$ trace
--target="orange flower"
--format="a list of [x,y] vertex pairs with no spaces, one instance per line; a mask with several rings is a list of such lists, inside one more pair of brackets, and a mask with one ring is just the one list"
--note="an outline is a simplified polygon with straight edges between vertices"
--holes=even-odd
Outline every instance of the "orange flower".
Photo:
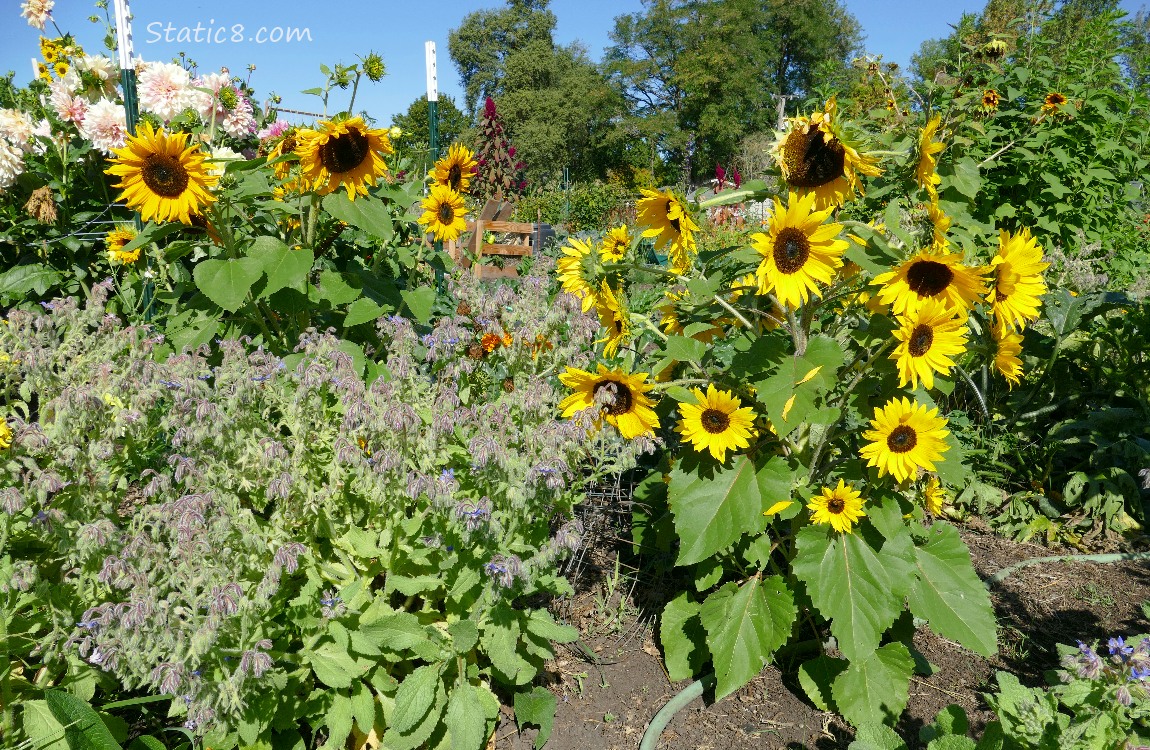
[[513,343],[514,339],[510,333],[505,332],[501,340],[502,345],[505,347],[510,347]]
[[485,352],[490,353],[494,351],[502,342],[500,337],[498,335],[489,332],[484,334],[481,339],[480,343]]

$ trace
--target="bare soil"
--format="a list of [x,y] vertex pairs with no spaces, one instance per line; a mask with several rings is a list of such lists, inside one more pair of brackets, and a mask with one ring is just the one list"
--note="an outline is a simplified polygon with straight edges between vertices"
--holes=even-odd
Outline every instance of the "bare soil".
[[[917,732],[950,703],[965,708],[976,736],[993,717],[981,694],[992,687],[996,670],[1012,671],[1026,685],[1045,685],[1044,673],[1059,666],[1056,645],[1150,632],[1141,604],[1150,600],[1150,562],[1109,563],[1048,563],[1020,569],[991,591],[999,623],[999,653],[987,660],[921,628],[913,643],[929,664],[929,673],[912,678],[908,706],[896,729],[912,749],[922,747]],[[672,594],[665,581],[651,580],[650,573],[616,566],[617,552],[606,543],[584,563],[577,579],[582,593],[557,607],[557,614],[578,627],[595,660],[576,647],[564,647],[541,680],[558,696],[558,708],[547,750],[634,750],[655,713],[688,682],[672,683],[664,670],[654,626],[664,593]],[[839,717],[812,707],[791,675],[772,664],[748,685],[717,703],[705,695],[674,716],[657,747],[667,750],[757,750],[801,748],[824,750],[848,746],[854,733]],[[1022,559],[1076,551],[1016,543],[983,530],[968,527],[960,529],[978,573],[984,578]],[[539,730],[529,726],[519,732],[508,709],[489,746],[489,750],[531,750]]]

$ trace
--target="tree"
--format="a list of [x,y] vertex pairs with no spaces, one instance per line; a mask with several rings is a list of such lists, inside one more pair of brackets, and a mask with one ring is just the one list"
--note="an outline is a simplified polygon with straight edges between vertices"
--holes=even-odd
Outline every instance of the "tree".
[[448,46],[450,56],[459,71],[465,93],[465,105],[469,114],[475,116],[477,103],[489,96],[498,95],[507,56],[536,42],[552,45],[552,34],[556,24],[556,17],[548,8],[549,0],[508,0],[508,8],[480,10],[466,15],[460,26],[450,31]]
[[[416,144],[427,147],[430,142],[429,109],[426,94],[412,102],[405,113],[393,115],[392,125],[400,128],[404,132],[402,137],[407,143]],[[438,100],[438,110],[439,120],[438,125],[439,143],[444,147],[459,140],[470,128],[470,119],[456,106],[452,97],[441,94]]]
[[1134,19],[1123,27],[1121,57],[1124,69],[1134,86],[1150,94],[1150,15],[1144,7],[1135,15]]

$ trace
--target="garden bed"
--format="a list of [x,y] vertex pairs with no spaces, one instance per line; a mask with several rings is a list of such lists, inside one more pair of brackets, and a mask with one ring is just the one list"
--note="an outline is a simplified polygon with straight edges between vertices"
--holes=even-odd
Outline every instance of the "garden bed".
[[[1107,565],[1092,563],[1051,563],[1020,569],[992,591],[1000,628],[998,655],[988,661],[923,628],[913,642],[932,667],[931,675],[916,674],[911,683],[908,707],[895,728],[912,749],[926,745],[918,741],[918,731],[948,705],[957,704],[967,711],[974,734],[995,717],[980,694],[992,688],[996,670],[1012,671],[1026,685],[1044,685],[1044,671],[1058,667],[1057,645],[1145,632],[1149,629],[1141,605],[1150,599],[1150,560]],[[665,673],[647,604],[659,594],[637,573],[607,597],[614,574],[614,552],[605,551],[597,569],[587,565],[582,592],[563,608],[601,662],[598,666],[576,648],[568,646],[549,667],[546,675],[559,702],[547,750],[628,750],[637,746],[653,715],[690,681],[671,683]],[[854,733],[836,714],[817,710],[802,697],[802,689],[772,664],[752,682],[716,704],[697,699],[673,718],[657,746],[664,750],[700,750],[846,747]],[[984,578],[1022,559],[1053,554],[1051,548],[1013,541],[967,526],[960,534],[970,549],[975,569]],[[538,730],[518,731],[507,713],[489,745],[490,750],[531,750]],[[622,621],[613,615],[624,611]]]

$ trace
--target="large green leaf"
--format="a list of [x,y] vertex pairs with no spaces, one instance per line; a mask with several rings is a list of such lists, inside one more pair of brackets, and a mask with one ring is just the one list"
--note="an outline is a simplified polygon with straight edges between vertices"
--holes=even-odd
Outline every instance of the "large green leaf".
[[416,321],[422,324],[429,323],[436,295],[434,287],[424,286],[415,289],[402,291],[401,296],[406,307]]
[[[804,356],[784,359],[777,372],[769,378],[754,384],[779,437],[784,437],[814,414],[820,397],[837,383],[837,374],[844,361],[844,355],[840,344],[834,340],[823,336],[815,336],[810,339]],[[829,410],[818,414],[817,420],[824,423],[837,419],[837,414]]]
[[798,549],[793,565],[794,574],[806,584],[811,599],[822,615],[832,620],[831,629],[843,654],[853,662],[868,657],[878,646],[883,632],[892,625],[903,607],[898,581],[905,581],[910,572],[908,563],[900,557],[889,555],[882,558],[857,534],[841,534],[829,531],[828,526],[806,526],[797,535]]
[[248,252],[249,257],[259,260],[263,271],[267,277],[267,282],[260,294],[261,298],[266,298],[283,288],[294,287],[306,280],[314,262],[314,254],[310,248],[291,249],[278,238],[262,236],[256,238]]
[[46,703],[53,716],[65,727],[65,736],[69,745],[72,750],[121,750],[120,746],[95,710],[86,702],[68,693],[57,690],[50,690],[45,693]]
[[807,696],[818,709],[825,711],[834,710],[833,701],[831,691],[834,680],[847,668],[848,664],[846,660],[830,657],[822,654],[800,666],[798,676],[799,682]]
[[482,750],[490,736],[489,727],[498,714],[499,702],[487,687],[479,688],[465,682],[456,687],[450,695],[445,720],[450,737],[452,750]]
[[832,688],[832,694],[836,705],[844,717],[854,725],[875,724],[882,722],[893,723],[905,708],[908,698],[908,688],[914,662],[906,646],[900,642],[894,642],[883,646],[865,657],[852,661],[846,670],[837,677]]
[[514,705],[516,720],[520,730],[527,724],[539,725],[540,729],[534,744],[535,750],[540,750],[550,737],[556,706],[556,700],[555,695],[544,687],[536,686],[531,691],[516,693],[514,700]]
[[438,666],[426,665],[417,668],[401,682],[395,696],[395,705],[390,728],[401,734],[409,733],[422,722],[435,703],[437,691],[444,690]]
[[676,565],[685,565],[701,561],[730,545],[746,533],[757,534],[765,529],[767,521],[763,514],[771,505],[790,496],[790,474],[782,458],[773,458],[760,468],[747,455],[739,455],[730,469],[719,467],[713,476],[692,472],[684,472],[680,464],[672,471],[669,489],[669,503],[681,545]]
[[372,196],[358,197],[354,200],[349,199],[345,192],[341,191],[329,195],[323,199],[323,209],[337,219],[356,227],[373,236],[389,242],[394,234],[391,215],[386,206],[380,201]]
[[756,576],[741,585],[731,582],[709,596],[701,606],[700,616],[707,635],[707,644],[712,655],[716,674],[716,700],[723,698],[744,685],[756,676],[768,662],[775,651],[788,640],[796,614],[793,597],[780,576],[773,576],[764,580]]
[[935,523],[929,530],[930,537],[926,544],[915,549],[916,578],[909,594],[910,609],[915,615],[928,621],[935,632],[985,656],[992,656],[997,650],[996,621],[988,593],[972,566],[968,550],[961,540],[956,529],[946,523]]
[[366,671],[366,665],[359,662],[348,653],[346,649],[333,642],[329,641],[308,653],[309,660],[313,671],[319,680],[330,687],[337,688],[346,688],[350,687],[352,679],[361,675]]
[[699,673],[707,660],[705,645],[705,634],[699,618],[700,604],[692,600],[686,592],[682,592],[666,605],[660,620],[660,641],[663,647],[666,666],[669,678],[673,681],[686,679]]
[[252,286],[263,275],[263,264],[259,259],[248,257],[224,260],[216,259],[202,261],[196,266],[193,275],[196,285],[210,300],[228,312],[234,312],[242,306]]
[[63,277],[59,272],[42,263],[15,266],[0,275],[0,299],[6,299],[15,296],[22,296],[33,290],[38,295],[45,295],[48,290],[62,281]]

